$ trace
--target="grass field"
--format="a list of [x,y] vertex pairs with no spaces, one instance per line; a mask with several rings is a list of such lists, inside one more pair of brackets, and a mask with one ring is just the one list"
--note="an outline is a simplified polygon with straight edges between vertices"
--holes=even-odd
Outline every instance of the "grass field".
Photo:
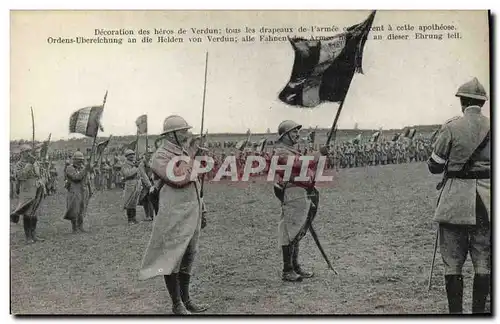
[[[425,163],[415,163],[339,170],[332,188],[321,188],[320,209],[315,221],[315,228],[326,251],[340,275],[336,276],[327,267],[309,234],[302,240],[300,257],[304,267],[315,272],[315,277],[300,283],[281,282],[281,253],[277,241],[277,223],[279,219],[279,207],[270,183],[252,183],[242,188],[231,185],[209,184],[206,188],[206,202],[209,210],[208,225],[203,231],[193,280],[192,295],[211,306],[207,314],[428,314],[448,313],[441,257],[437,253],[432,290],[427,292],[427,280],[432,254],[436,227],[432,220],[437,193],[434,187],[440,178],[428,174]],[[45,199],[37,230],[47,241],[25,246],[22,224],[11,224],[11,311],[15,314],[170,314],[171,304],[162,277],[144,281],[138,281],[138,269],[151,232],[152,222],[145,222],[129,227],[122,207],[121,192],[117,190],[100,192],[92,198],[85,224],[91,233],[70,235],[70,223],[62,219],[66,202],[65,190],[60,184],[58,193]],[[471,312],[472,266],[468,260],[465,269],[464,311]],[[138,220],[143,219],[143,210],[138,208]]]

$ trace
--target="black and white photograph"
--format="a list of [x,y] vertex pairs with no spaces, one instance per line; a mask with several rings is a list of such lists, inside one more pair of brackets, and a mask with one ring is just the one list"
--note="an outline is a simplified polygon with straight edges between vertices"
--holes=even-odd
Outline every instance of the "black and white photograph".
[[490,10],[10,10],[9,15],[10,213],[9,217],[10,315],[154,315],[158,316],[305,315],[448,315],[492,316],[491,118],[490,38],[492,17]]

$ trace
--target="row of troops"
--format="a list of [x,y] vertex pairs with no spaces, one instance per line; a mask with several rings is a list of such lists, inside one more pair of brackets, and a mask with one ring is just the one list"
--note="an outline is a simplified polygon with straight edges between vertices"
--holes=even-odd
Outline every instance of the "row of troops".
[[[472,296],[472,313],[483,313],[490,290],[491,248],[490,166],[489,119],[481,114],[481,108],[487,99],[484,87],[475,79],[460,87],[456,95],[460,98],[463,115],[452,120],[443,125],[433,146],[433,150],[427,162],[430,172],[434,174],[445,174],[439,186],[440,196],[433,218],[439,225],[439,244],[445,270],[445,286],[450,313],[463,313],[463,284],[462,268],[469,252],[475,271]],[[172,301],[173,314],[186,314],[204,312],[208,306],[194,302],[189,293],[194,261],[199,249],[199,239],[201,231],[207,224],[207,213],[203,197],[203,176],[192,176],[194,157],[207,153],[204,149],[190,144],[191,128],[183,118],[175,115],[166,118],[163,125],[163,142],[153,154],[137,160],[134,151],[125,152],[126,160],[121,169],[125,180],[124,193],[124,207],[131,222],[135,221],[135,207],[146,197],[157,196],[157,204],[150,238],[143,256],[139,272],[139,280],[162,277]],[[278,243],[281,248],[283,267],[281,279],[288,282],[297,282],[313,277],[313,273],[302,268],[299,261],[299,243],[308,231],[320,208],[319,191],[314,181],[320,157],[331,155],[330,147],[321,147],[312,160],[303,162],[298,146],[301,124],[286,119],[278,127],[278,136],[274,153],[280,165],[286,165],[290,156],[294,159],[291,174],[286,176],[284,170],[278,170],[272,191],[280,208],[280,218],[278,224]],[[72,165],[67,166],[65,174],[68,180],[67,211],[64,218],[72,221],[74,231],[82,230],[83,219],[92,191],[90,176],[93,167],[85,162],[82,152],[74,152]],[[32,224],[33,215],[39,201],[38,188],[42,187],[39,165],[28,154],[22,158],[27,161],[22,169],[22,194],[31,187],[35,188],[29,202],[21,203],[13,214],[24,215],[25,222]],[[180,157],[186,158],[177,161],[169,173],[169,162]],[[303,163],[308,163],[306,177],[301,177]]]

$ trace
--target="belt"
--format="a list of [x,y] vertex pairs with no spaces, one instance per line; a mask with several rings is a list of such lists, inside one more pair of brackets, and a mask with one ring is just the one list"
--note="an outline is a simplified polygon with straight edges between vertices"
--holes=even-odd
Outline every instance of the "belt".
[[489,179],[491,178],[491,174],[490,170],[480,170],[476,171],[469,171],[465,172],[461,171],[448,171],[447,176],[448,178],[467,179]]

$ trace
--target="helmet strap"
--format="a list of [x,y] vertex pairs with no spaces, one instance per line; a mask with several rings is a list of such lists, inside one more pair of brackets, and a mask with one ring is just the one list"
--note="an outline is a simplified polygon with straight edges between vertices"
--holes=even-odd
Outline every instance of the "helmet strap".
[[174,130],[173,134],[176,142],[179,147],[183,147],[182,146],[177,136],[176,130],[175,132]]

